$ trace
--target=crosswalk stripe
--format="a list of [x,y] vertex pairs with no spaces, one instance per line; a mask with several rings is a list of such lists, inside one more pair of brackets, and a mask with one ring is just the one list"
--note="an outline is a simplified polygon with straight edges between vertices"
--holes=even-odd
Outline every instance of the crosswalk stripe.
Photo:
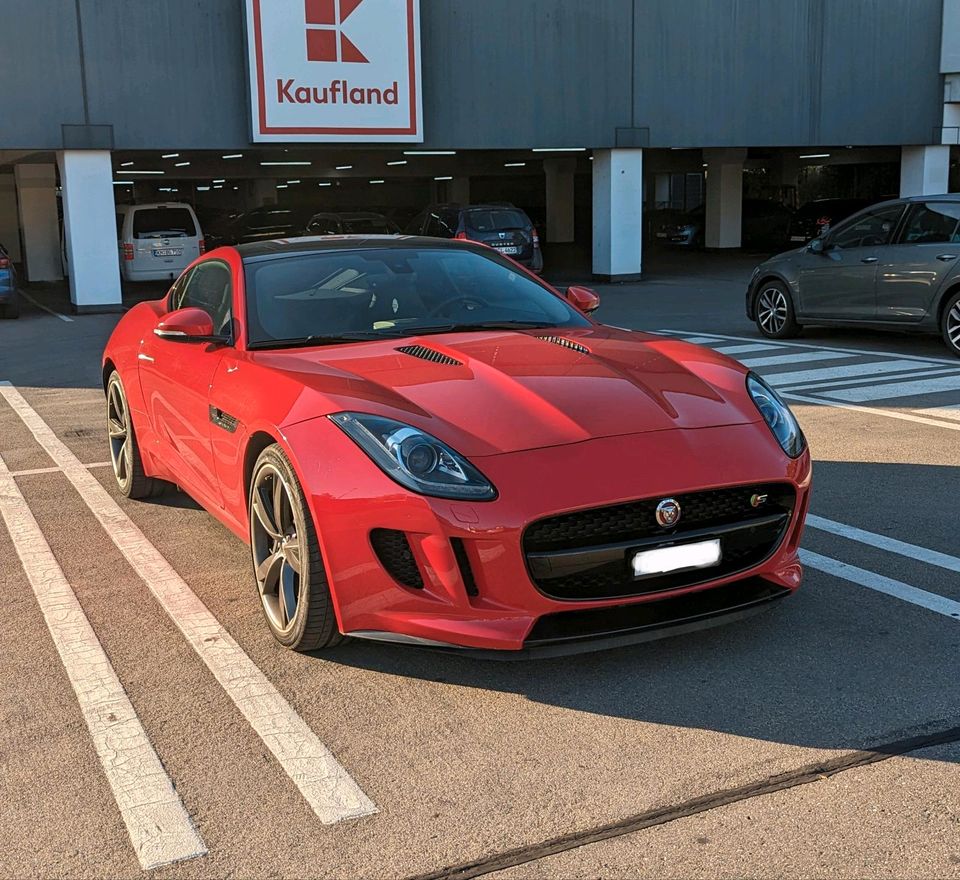
[[744,365],[753,368],[765,367],[788,364],[805,363],[830,360],[838,360],[856,357],[856,355],[833,352],[810,352],[806,353],[758,357],[740,360]]
[[836,577],[868,588],[956,620],[960,620],[960,603],[937,594],[928,592],[889,577],[806,550],[800,550],[801,561],[806,565]]
[[779,346],[761,343],[759,344],[728,345],[712,346],[715,351],[731,356],[741,354],[760,352],[770,352],[779,350]]
[[375,806],[343,767],[166,560],[102,486],[10,383],[0,383],[0,392],[54,462],[59,465],[101,525],[279,763],[323,823],[328,824],[376,813]]
[[823,531],[892,553],[955,572],[960,573],[960,558],[875,533],[842,523],[837,522],[809,513],[805,521],[808,527]]
[[886,409],[830,400],[825,397],[815,397],[786,390],[780,393],[786,400],[820,407],[825,406],[873,416],[881,417],[927,425],[950,430],[960,431],[960,423],[939,420],[892,409]]
[[862,364],[857,364],[808,370],[766,374],[765,379],[777,387],[797,385],[801,385],[812,382],[828,380],[838,380],[851,377],[910,371],[917,373],[917,365],[913,362],[901,360],[894,360]]
[[716,341],[713,337],[707,336],[684,336],[680,338],[686,342],[696,344],[707,344]]
[[205,855],[208,851],[163,767],[125,691],[73,591],[5,462],[0,456],[0,512],[72,686],[106,778],[110,786],[140,865],[145,870]]
[[938,378],[928,378],[885,385],[877,385],[833,391],[825,391],[819,392],[833,399],[855,402],[860,402],[916,396],[960,390],[960,374],[949,376],[942,376]]

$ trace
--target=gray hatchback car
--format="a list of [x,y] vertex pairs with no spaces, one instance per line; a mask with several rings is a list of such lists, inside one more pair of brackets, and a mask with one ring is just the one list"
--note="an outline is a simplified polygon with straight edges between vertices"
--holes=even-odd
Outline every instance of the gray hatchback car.
[[804,247],[778,255],[757,267],[748,287],[746,301],[747,317],[755,322],[764,336],[780,339],[796,336],[804,325],[856,325],[940,333],[951,352],[960,358],[960,194],[901,199],[879,203],[856,213]]

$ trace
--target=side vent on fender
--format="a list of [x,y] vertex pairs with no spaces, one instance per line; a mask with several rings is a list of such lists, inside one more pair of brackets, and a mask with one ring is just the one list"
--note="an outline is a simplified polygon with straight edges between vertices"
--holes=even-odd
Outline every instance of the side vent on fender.
[[544,337],[536,337],[543,341],[557,345],[583,354],[589,354],[591,350],[581,344],[564,337],[556,336],[548,336]]
[[463,366],[462,362],[433,349],[420,345],[399,346],[396,351],[424,360],[434,363],[453,366]]

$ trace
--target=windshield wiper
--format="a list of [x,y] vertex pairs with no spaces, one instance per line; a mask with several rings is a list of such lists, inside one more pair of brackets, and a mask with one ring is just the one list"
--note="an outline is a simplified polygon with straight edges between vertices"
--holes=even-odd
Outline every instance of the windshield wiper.
[[540,329],[555,326],[541,321],[486,321],[488,322],[462,323],[423,327],[409,327],[410,335],[420,335],[453,332],[475,332],[489,330],[511,330]]
[[342,344],[376,340],[383,337],[383,333],[351,331],[333,335],[311,335],[301,338],[277,340],[269,340],[253,343],[247,347],[253,350],[288,348]]

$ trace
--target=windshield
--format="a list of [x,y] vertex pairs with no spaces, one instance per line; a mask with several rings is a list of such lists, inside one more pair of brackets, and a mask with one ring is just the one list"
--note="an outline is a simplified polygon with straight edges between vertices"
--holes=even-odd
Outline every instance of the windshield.
[[255,347],[270,347],[274,344],[307,344],[311,342],[397,337],[434,332],[449,332],[491,324],[500,327],[587,327],[591,323],[560,298],[504,258],[463,249],[383,247],[284,255],[273,259],[248,263],[245,268],[249,343]]

